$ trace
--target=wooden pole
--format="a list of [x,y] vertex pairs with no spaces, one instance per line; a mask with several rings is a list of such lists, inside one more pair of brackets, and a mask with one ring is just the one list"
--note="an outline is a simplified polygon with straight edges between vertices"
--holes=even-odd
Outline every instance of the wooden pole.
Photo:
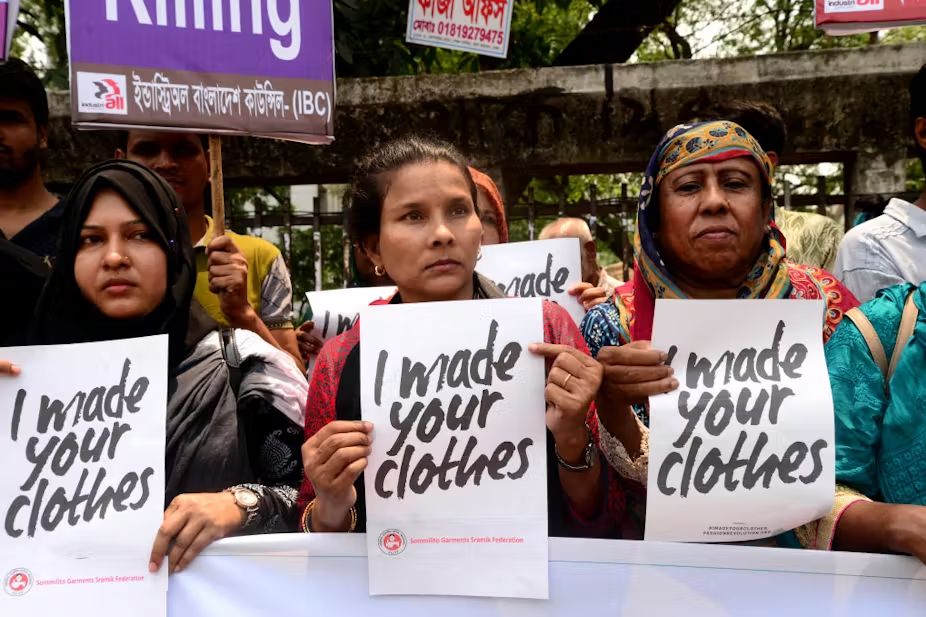
[[535,207],[533,187],[528,187],[528,226],[529,240],[533,241],[535,238]]
[[342,199],[342,225],[343,259],[343,287],[347,287],[351,282],[351,254],[353,249],[348,232],[349,222],[349,215],[347,194],[345,193]]
[[318,193],[314,200],[313,207],[313,239],[315,263],[315,290],[319,291],[323,290],[323,265],[322,261],[323,257],[323,253],[321,227],[321,205],[326,193],[324,185],[318,185]]
[[209,142],[210,166],[211,184],[212,206],[212,212],[214,223],[214,236],[220,236],[225,234],[225,209],[223,176],[222,159],[222,145],[221,136],[217,135],[209,135]]

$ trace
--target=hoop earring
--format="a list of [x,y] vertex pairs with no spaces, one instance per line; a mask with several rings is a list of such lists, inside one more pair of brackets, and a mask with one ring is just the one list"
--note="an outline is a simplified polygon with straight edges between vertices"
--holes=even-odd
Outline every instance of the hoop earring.
[[380,277],[385,276],[386,272],[383,266],[379,265],[375,265],[373,270],[375,275]]

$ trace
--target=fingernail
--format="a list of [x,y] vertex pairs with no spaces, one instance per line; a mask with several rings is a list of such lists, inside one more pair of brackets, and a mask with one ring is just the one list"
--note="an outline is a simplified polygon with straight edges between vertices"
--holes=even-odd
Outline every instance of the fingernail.
[[13,375],[18,375],[22,372],[21,371],[20,367],[14,364],[12,364],[10,368]]
[[363,427],[366,431],[370,432],[373,428],[373,424],[371,422],[365,421],[363,423]]
[[674,379],[670,382],[670,386],[673,390],[678,388],[679,384],[679,382],[675,379]]
[[670,376],[674,375],[674,368],[670,367],[668,367],[668,375]]
[[149,572],[153,574],[157,572],[159,568],[158,564],[153,561],[149,563]]
[[534,343],[530,343],[532,344],[529,344],[528,348],[530,352],[536,352],[538,348],[538,345]]
[[663,351],[660,355],[660,358],[662,362],[664,362],[668,360],[668,354],[664,352]]

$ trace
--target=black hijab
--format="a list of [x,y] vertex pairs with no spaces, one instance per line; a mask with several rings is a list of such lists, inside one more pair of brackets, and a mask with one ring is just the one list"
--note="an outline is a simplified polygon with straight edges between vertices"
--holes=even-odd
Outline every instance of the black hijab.
[[[125,160],[111,160],[94,166],[85,171],[66,198],[57,260],[40,299],[31,338],[31,343],[44,344],[73,343],[120,339],[161,334],[170,334],[170,368],[175,369],[183,358],[187,348],[185,343],[196,276],[194,256],[184,211],[176,193],[160,176],[141,165]],[[124,198],[149,228],[152,235],[167,255],[167,292],[160,305],[151,314],[136,320],[114,320],[103,315],[79,290],[74,274],[75,260],[81,245],[81,230],[90,212],[97,194],[104,189],[112,189]]]
[[8,346],[24,344],[35,312],[36,305],[49,269],[40,257],[4,238],[0,234],[0,271],[4,287],[10,295],[0,304],[0,346]]

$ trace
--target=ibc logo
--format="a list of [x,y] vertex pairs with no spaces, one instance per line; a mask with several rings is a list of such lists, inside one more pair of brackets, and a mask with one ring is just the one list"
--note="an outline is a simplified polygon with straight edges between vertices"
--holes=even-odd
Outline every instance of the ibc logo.
[[82,113],[127,115],[126,86],[126,79],[124,75],[77,72],[77,81],[78,111]]
[[871,11],[882,11],[885,7],[885,0],[824,0],[824,13],[841,13]]

